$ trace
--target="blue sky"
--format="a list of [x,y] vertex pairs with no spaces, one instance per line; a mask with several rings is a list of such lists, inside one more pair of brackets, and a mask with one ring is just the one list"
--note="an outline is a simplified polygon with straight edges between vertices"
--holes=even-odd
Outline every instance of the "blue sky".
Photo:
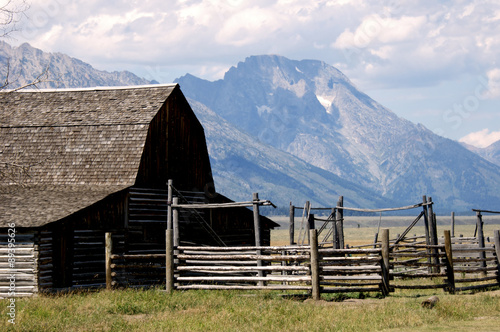
[[500,138],[500,1],[373,1],[351,0],[312,1],[300,0],[210,0],[144,0],[138,1],[110,0],[32,0],[30,8],[19,24],[20,31],[16,32],[8,42],[15,45],[26,42],[47,52],[61,52],[80,59],[102,70],[129,70],[140,76],[166,83],[186,73],[211,80],[222,78],[225,71],[250,55],[279,54],[295,60],[308,59],[322,60],[340,69],[363,91],[401,117],[423,124],[432,131],[449,138],[466,141],[477,146],[486,146]]

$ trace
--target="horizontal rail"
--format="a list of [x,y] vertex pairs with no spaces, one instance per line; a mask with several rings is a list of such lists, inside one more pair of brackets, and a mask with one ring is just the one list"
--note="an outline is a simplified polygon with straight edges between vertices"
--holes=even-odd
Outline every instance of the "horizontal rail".
[[228,286],[230,285],[180,285],[175,287],[180,290],[197,289],[224,290],[307,290],[307,291],[311,290],[311,286],[286,285],[278,285],[256,286],[251,285],[247,286],[235,285]]
[[204,260],[215,260],[219,259],[224,260],[228,259],[237,260],[255,260],[276,261],[301,260],[306,260],[311,257],[308,255],[287,255],[277,256],[255,255],[191,255],[179,254],[174,256],[179,259]]
[[251,207],[255,204],[266,206],[275,206],[272,202],[268,200],[260,200],[258,201],[239,202],[225,203],[215,203],[199,204],[193,203],[195,204],[172,204],[172,208],[197,209],[203,209],[224,208],[247,207]]
[[198,276],[195,277],[177,277],[176,280],[179,281],[204,281],[208,282],[213,281],[211,282],[220,281],[218,282],[226,281],[237,282],[235,281],[242,282],[268,281],[285,282],[311,282],[311,276],[281,276],[251,277],[236,277],[232,276],[230,277]]
[[251,246],[229,247],[216,247],[212,246],[202,247],[182,246],[174,247],[174,249],[181,250],[185,250],[196,251],[200,250],[207,251],[235,251],[246,250],[250,251],[261,250],[267,250],[271,251],[275,250],[278,251],[287,250],[291,251],[295,250],[300,251],[305,251],[310,250],[309,244],[304,246]]
[[309,271],[309,268],[304,266],[284,266],[276,265],[274,266],[245,266],[241,267],[229,266],[178,266],[177,269],[179,271],[197,271],[201,270],[206,271],[224,271],[224,272],[228,271],[232,272],[251,271]]

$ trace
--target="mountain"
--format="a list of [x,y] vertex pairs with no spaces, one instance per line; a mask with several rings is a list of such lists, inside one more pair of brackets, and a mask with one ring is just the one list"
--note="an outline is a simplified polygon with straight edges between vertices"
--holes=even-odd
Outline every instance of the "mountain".
[[500,166],[500,140],[499,140],[484,148],[479,148],[462,142],[461,144],[470,151],[475,153],[494,164]]
[[497,188],[500,183],[500,167],[479,157],[456,142],[436,135],[421,125],[400,118],[356,88],[345,75],[335,68],[321,61],[311,60],[297,61],[274,55],[250,56],[228,71],[223,79],[213,82],[186,75],[176,80],[185,95],[207,106],[235,126],[259,140],[351,182],[372,190],[391,200],[417,202],[424,193],[432,197],[441,209],[461,211],[476,207],[495,206],[500,198]]
[[60,53],[48,53],[32,47],[27,42],[17,47],[12,47],[6,42],[0,41],[0,77],[3,83],[8,72],[8,78],[11,83],[8,88],[16,88],[33,82],[41,74],[47,72],[43,77],[43,82],[37,85],[38,88],[64,88],[106,86],[140,85],[152,83],[126,71],[116,72],[108,72],[95,69],[90,65],[79,60]]
[[370,207],[393,204],[372,191],[343,179],[329,172],[313,166],[298,158],[264,143],[260,142],[248,134],[237,129],[204,105],[194,100],[188,100],[204,128],[216,187],[217,191],[222,193],[236,200],[248,201],[252,192],[258,192],[261,198],[270,200],[281,207],[286,206],[290,200],[296,205],[300,206],[308,200],[312,202],[312,207],[325,206],[334,206],[340,195],[345,195],[345,206]]

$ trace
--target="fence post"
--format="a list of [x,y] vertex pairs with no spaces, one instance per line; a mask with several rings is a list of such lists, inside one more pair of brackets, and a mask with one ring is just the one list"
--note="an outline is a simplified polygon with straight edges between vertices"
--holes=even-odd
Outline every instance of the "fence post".
[[[484,238],[483,225],[482,217],[481,212],[477,211],[476,213],[477,217],[477,231],[478,247],[480,248],[484,248],[485,246]],[[479,256],[481,260],[480,264],[481,268],[486,268],[487,264],[486,263],[486,255],[485,251],[479,251]],[[487,271],[483,271],[481,275],[486,276],[487,275]]]
[[309,231],[310,237],[310,248],[311,270],[311,274],[312,296],[313,300],[320,300],[320,288],[319,265],[318,241],[317,231],[316,228]]
[[[344,249],[344,230],[343,232],[344,214],[342,207],[340,210],[339,208],[339,215],[340,217],[337,224],[338,230],[338,240],[339,240],[338,244],[340,249]],[[343,207],[343,196],[341,196],[339,197],[338,206]]]
[[173,206],[174,206],[172,211],[173,221],[173,245],[175,246],[179,246],[180,239],[179,220],[179,211],[177,207],[178,203],[178,197],[174,197],[173,200]]
[[168,185],[167,204],[167,229],[172,229],[172,207],[173,187],[173,180],[171,179],[169,179],[167,185]]
[[[428,207],[429,227],[430,239],[430,245],[438,245],[437,230],[436,222],[437,224],[436,216],[433,211],[433,206],[432,197],[429,197],[427,201],[431,204]],[[432,264],[433,262],[432,270],[435,274],[440,272],[439,263],[438,248],[431,248],[432,256]]]
[[[179,218],[179,208],[175,207],[178,205],[178,197],[174,197],[172,201],[173,208],[172,209],[172,214],[173,220],[172,224],[173,228],[172,232],[173,236],[173,245],[176,249],[174,250],[173,255],[176,256],[180,253],[179,252],[177,248],[180,244],[180,239]],[[174,260],[174,266],[180,263],[179,262],[179,261],[176,257]],[[174,280],[176,276],[174,274]]]
[[[254,222],[255,242],[255,246],[260,248],[261,244],[261,231],[260,218],[259,203],[258,205],[259,198],[258,193],[253,193],[253,212]],[[258,273],[258,277],[263,277],[264,275],[263,271],[259,269]],[[261,260],[257,260],[257,266],[260,267],[263,265]],[[262,253],[262,252],[259,248],[258,250],[257,248],[256,253],[259,257]],[[264,286],[264,282],[259,280],[258,285],[260,286]]]
[[315,215],[310,213],[308,217],[307,224],[308,222],[308,228],[309,232],[308,233],[308,241],[310,245],[311,241],[310,230],[315,229]]
[[451,237],[455,237],[455,213],[453,212],[451,212]]
[[445,230],[444,233],[444,240],[446,256],[447,260],[446,261],[446,271],[448,282],[448,292],[452,293],[452,295],[455,291],[454,268],[452,249],[451,235],[449,230]]
[[[429,219],[427,203],[427,198],[424,194],[423,199],[423,208],[424,216],[423,214],[424,220],[424,226],[425,230],[426,244],[427,246],[431,244],[429,230]],[[426,248],[426,252],[428,256],[428,260],[427,258],[429,264],[428,271],[430,273],[432,273],[432,268],[430,265],[432,263],[431,254],[431,250],[428,248]]]
[[290,202],[289,217],[289,229],[290,241],[290,245],[294,245],[295,244],[294,237],[295,236],[294,233],[295,227],[294,223],[295,217],[295,208],[292,204],[292,202]]
[[166,232],[166,289],[167,293],[172,293],[174,286],[174,267],[175,269],[173,257],[174,256],[173,249],[173,229],[167,229]]
[[497,261],[497,271],[498,269],[497,276],[497,280],[499,284],[500,282],[500,230],[495,230],[494,233],[494,238],[495,250]]
[[389,276],[390,278],[389,271],[390,267],[389,262],[389,250],[390,252],[389,243],[389,229],[381,229],[381,247],[382,259],[381,263],[382,271],[382,283],[381,287],[382,293],[385,296],[389,295],[390,288],[389,287]]
[[106,232],[105,235],[105,260],[106,282],[106,289],[111,291],[112,287],[112,274],[111,265],[112,259],[111,261],[112,251],[112,235],[110,232]]

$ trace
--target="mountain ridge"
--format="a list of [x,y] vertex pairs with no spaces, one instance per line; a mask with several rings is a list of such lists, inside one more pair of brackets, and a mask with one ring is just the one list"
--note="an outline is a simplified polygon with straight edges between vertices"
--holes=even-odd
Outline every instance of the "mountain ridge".
[[415,200],[425,193],[453,209],[467,209],[481,204],[494,204],[500,197],[493,184],[500,184],[500,168],[478,157],[454,141],[436,135],[423,126],[399,117],[356,88],[349,79],[337,69],[317,60],[291,60],[284,57],[263,55],[249,57],[229,69],[223,79],[212,82],[195,78],[191,75],[180,77],[176,81],[187,96],[206,105],[237,127],[264,142],[298,157],[309,163],[394,200],[403,197]]
[[138,85],[151,84],[152,82],[139,77],[128,71],[120,71],[108,72],[95,69],[91,65],[62,53],[49,53],[33,47],[27,43],[23,43],[17,47],[13,47],[4,41],[0,41],[0,76],[3,82],[8,75],[9,84],[6,88],[13,89],[28,85],[36,80],[41,74],[41,82],[35,85],[38,88],[61,88],[84,87],[109,86]]

